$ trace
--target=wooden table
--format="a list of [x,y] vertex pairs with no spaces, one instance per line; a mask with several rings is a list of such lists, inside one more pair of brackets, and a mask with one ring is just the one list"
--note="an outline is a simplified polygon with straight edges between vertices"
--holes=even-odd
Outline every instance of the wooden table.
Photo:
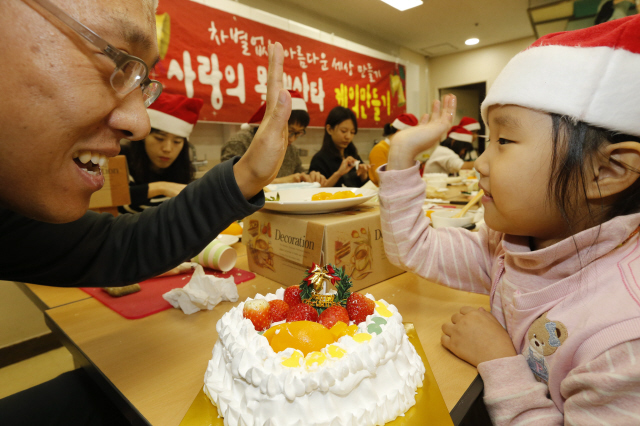
[[90,295],[77,288],[53,287],[48,286],[16,282],[16,284],[34,303],[40,310],[44,311],[48,309],[64,305],[92,297]]
[[[171,309],[137,320],[127,320],[92,298],[50,309],[45,314],[49,326],[60,335],[66,346],[85,363],[89,372],[112,397],[134,424],[178,425],[203,384],[204,373],[217,337],[215,325],[225,312],[250,296],[274,292],[281,285],[261,276],[238,286],[239,301],[235,303],[222,303],[211,311],[203,311],[187,316],[177,309]],[[404,273],[362,291],[396,304],[405,321],[414,323],[447,406],[451,411],[477,377],[476,368],[460,360],[440,346],[441,324],[449,319],[463,305],[488,307],[488,297],[452,290],[427,281],[409,273]],[[238,260],[238,268],[247,269],[247,257],[242,255]]]
[[[78,288],[55,287],[33,284],[16,282],[16,284],[34,303],[40,310],[44,311],[48,309],[91,298],[91,296]],[[246,246],[239,242],[231,245],[236,251],[239,258],[246,256]]]

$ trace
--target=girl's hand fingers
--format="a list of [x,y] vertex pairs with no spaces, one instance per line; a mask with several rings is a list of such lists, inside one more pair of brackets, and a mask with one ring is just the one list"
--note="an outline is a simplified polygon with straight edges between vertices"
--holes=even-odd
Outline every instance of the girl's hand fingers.
[[446,349],[451,350],[450,347],[451,343],[451,339],[448,335],[444,334],[443,334],[441,338],[441,343]]
[[450,323],[444,323],[441,328],[444,334],[450,337],[453,333],[455,327],[454,324]]
[[438,121],[440,117],[440,110],[441,102],[437,99],[433,102],[432,106],[432,110],[431,115],[430,122]]
[[477,310],[476,308],[468,306],[463,306],[462,308],[461,306],[460,313],[464,315],[465,315],[473,311]]
[[421,118],[419,122],[419,125],[424,125],[428,123],[429,121],[430,115],[427,113],[425,113]]

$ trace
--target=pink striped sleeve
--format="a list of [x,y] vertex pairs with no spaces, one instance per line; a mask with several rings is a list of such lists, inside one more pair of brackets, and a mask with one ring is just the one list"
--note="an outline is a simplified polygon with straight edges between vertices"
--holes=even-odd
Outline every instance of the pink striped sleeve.
[[478,233],[459,228],[445,228],[436,230],[429,226],[430,222],[422,209],[425,198],[425,186],[419,175],[417,165],[409,169],[396,171],[386,171],[380,168],[380,201],[382,229],[385,249],[388,259],[394,264],[430,280],[458,289],[479,293],[488,293],[491,286],[491,270],[492,258],[497,242],[494,234],[493,242],[485,226]]
[[584,365],[574,368],[561,382],[561,393],[564,400],[563,413],[557,408],[562,405],[562,401],[555,402],[547,397],[547,386],[536,381],[522,355],[485,362],[477,366],[484,382],[484,401],[494,425],[518,425],[533,424],[556,425],[640,425],[640,340],[633,340],[616,346]]
[[550,426],[563,424],[563,416],[552,400],[547,397],[548,389],[547,385],[537,381],[529,368],[526,359],[521,355],[484,362],[478,365],[478,370],[484,382],[484,401],[493,424],[497,426],[507,425],[532,424]]
[[640,340],[633,340],[616,346],[584,365],[576,368],[569,373],[561,385],[561,394],[566,400],[564,406],[566,424],[580,425],[587,424],[640,425]]

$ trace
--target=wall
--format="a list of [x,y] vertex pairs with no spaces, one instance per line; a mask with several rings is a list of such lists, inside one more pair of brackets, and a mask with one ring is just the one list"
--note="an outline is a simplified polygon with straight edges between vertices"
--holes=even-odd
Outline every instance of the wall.
[[517,40],[459,53],[429,59],[428,63],[429,77],[429,89],[430,103],[438,96],[439,89],[476,83],[486,82],[488,91],[500,72],[511,58],[534,42],[534,36]]
[[[429,95],[427,64],[427,59],[423,56],[393,43],[380,39],[373,35],[351,30],[343,24],[319,17],[297,7],[293,7],[284,2],[276,2],[269,0],[241,0],[234,2],[227,0],[195,0],[205,4],[210,4],[227,11],[242,10],[244,6],[255,9],[253,14],[262,16],[260,10],[291,21],[288,26],[295,28],[310,27],[309,32],[313,29],[326,33],[333,43],[341,47],[359,51],[365,54],[371,54],[372,49],[385,56],[387,60],[395,59],[404,64],[406,68],[406,88],[407,110],[419,117],[427,111]],[[206,159],[208,163],[205,170],[218,163],[222,144],[239,129],[238,125],[199,122],[195,128],[189,141],[196,146],[197,159]],[[306,135],[295,142],[297,146],[308,153],[302,157],[303,164],[308,165],[313,155],[320,149],[324,133],[322,129],[309,128]],[[382,128],[378,129],[360,129],[354,141],[362,158],[366,160],[375,140],[381,139]]]

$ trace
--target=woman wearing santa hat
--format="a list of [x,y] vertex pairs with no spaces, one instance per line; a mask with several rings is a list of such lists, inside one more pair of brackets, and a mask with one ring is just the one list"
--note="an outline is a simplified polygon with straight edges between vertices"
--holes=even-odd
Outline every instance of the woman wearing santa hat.
[[[326,179],[321,173],[315,172],[306,173],[302,165],[298,149],[292,145],[298,138],[305,135],[310,119],[305,101],[301,94],[294,90],[289,90],[292,102],[292,110],[288,122],[288,145],[283,162],[276,178],[272,183],[317,182],[324,186]],[[241,130],[225,143],[221,150],[221,161],[225,161],[244,154],[249,148],[257,130],[264,117],[266,104],[262,104],[249,121],[241,126]]]
[[134,141],[128,146],[122,145],[121,154],[126,154],[129,172],[131,204],[119,208],[120,213],[137,213],[148,207],[156,205],[170,197],[176,196],[189,183],[194,180],[195,170],[190,160],[188,139],[197,121],[203,103],[201,99],[187,97],[182,95],[163,93],[147,110],[150,120],[151,132],[144,140]]
[[402,113],[391,123],[385,124],[384,128],[383,139],[374,146],[369,155],[369,160],[370,164],[369,175],[370,180],[377,186],[379,181],[378,179],[377,168],[387,163],[388,156],[391,142],[395,133],[401,130],[415,126],[418,124],[418,120],[413,114],[407,113]]
[[447,139],[440,144],[440,145],[448,148],[455,152],[459,157],[465,161],[469,161],[471,162],[477,158],[477,154],[474,149],[473,142],[477,136],[473,134],[473,132],[460,125],[454,126],[448,131]]
[[452,174],[457,173],[463,169],[473,169],[474,165],[474,161],[465,161],[450,147],[457,143],[456,148],[460,144],[466,144],[466,149],[461,152],[471,148],[472,135],[471,132],[459,126],[454,126],[449,130],[447,139],[437,146],[428,158],[424,167],[423,173],[443,173]]

